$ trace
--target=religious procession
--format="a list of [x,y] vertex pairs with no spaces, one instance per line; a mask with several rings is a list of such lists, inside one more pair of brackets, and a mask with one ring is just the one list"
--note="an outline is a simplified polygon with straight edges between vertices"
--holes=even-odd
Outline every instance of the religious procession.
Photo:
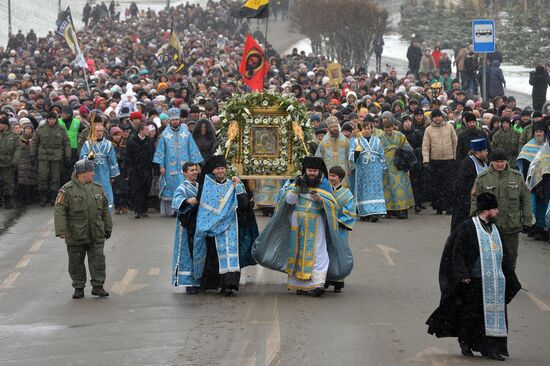
[[[371,40],[377,47],[375,72],[366,66],[344,66],[324,56],[293,49],[280,55],[256,22],[288,22],[294,1],[223,1],[178,5],[162,10],[140,9],[134,1],[121,18],[120,3],[86,5],[82,11],[84,27],[78,30],[69,7],[58,14],[57,29],[46,36],[11,34],[7,48],[0,47],[0,162],[3,211],[17,222],[38,209],[48,209],[55,238],[64,241],[74,304],[85,303],[87,282],[94,297],[116,300],[120,296],[156,285],[132,285],[139,269],[129,269],[122,280],[109,285],[111,274],[118,273],[118,247],[127,245],[123,258],[134,257],[137,263],[160,257],[163,265],[149,269],[149,277],[168,270],[162,279],[186,304],[205,305],[204,299],[227,305],[225,297],[249,302],[261,285],[249,286],[250,272],[284,281],[284,292],[278,293],[291,307],[304,300],[312,310],[334,300],[345,306],[370,283],[365,262],[375,249],[381,251],[390,268],[398,268],[391,254],[400,253],[385,240],[418,250],[432,248],[413,262],[408,275],[414,276],[419,264],[432,259],[430,271],[415,288],[436,288],[422,306],[431,312],[421,314],[423,334],[458,340],[457,355],[503,361],[510,358],[508,346],[510,303],[518,296],[524,305],[522,277],[530,264],[520,258],[528,244],[547,252],[550,236],[550,103],[545,99],[550,80],[547,67],[539,66],[531,76],[533,94],[529,106],[504,92],[484,98],[484,85],[472,85],[463,70],[419,70],[411,61],[403,72],[394,66],[382,71],[383,34]],[[452,356],[436,351],[437,358],[419,353],[405,362],[427,362]],[[132,231],[154,236],[144,248]],[[498,67],[502,55],[496,50],[487,56]],[[0,291],[11,287],[9,275]],[[415,40],[408,51],[422,47]],[[544,309],[542,297],[533,302]]]

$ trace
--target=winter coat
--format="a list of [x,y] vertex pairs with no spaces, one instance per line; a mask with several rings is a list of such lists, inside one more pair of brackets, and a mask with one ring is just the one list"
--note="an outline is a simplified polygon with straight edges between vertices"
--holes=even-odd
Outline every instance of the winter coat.
[[493,136],[491,144],[492,149],[501,148],[505,150],[508,162],[511,168],[517,169],[517,162],[516,160],[519,153],[520,147],[520,136],[518,132],[511,127],[507,132],[502,129],[497,130]]
[[472,130],[466,127],[458,136],[457,146],[456,153],[456,160],[460,163],[467,157],[469,152],[471,148],[470,142],[475,139],[486,138],[486,134],[480,129],[476,128]]
[[439,67],[440,74],[444,74],[442,73],[446,71],[450,74],[451,74],[452,67],[452,63],[450,59],[447,57],[445,58],[441,58],[439,62]]
[[546,101],[546,96],[548,87],[550,84],[550,77],[547,71],[541,66],[537,66],[536,70],[530,73],[529,84],[533,86],[532,91],[532,96],[533,110],[538,111],[542,111],[542,108]]
[[129,138],[127,142],[125,170],[129,180],[130,189],[131,191],[133,186],[137,186],[146,181],[151,181],[152,177],[153,164],[152,162],[155,150],[154,144],[151,138],[146,137],[142,141],[137,133]]
[[426,128],[423,139],[422,148],[423,163],[428,163],[432,160],[454,160],[456,156],[457,140],[457,136],[453,126],[448,123],[444,122],[439,125],[432,124]]
[[37,184],[37,168],[35,164],[33,164],[33,160],[30,155],[31,139],[27,139],[22,136],[19,140],[20,149],[21,153],[20,159],[17,166],[17,181],[19,185],[25,185],[32,186]]
[[423,55],[421,59],[420,67],[419,71],[424,73],[428,73],[432,72],[435,68],[434,58],[430,55]]
[[412,45],[410,45],[407,51],[407,58],[409,62],[409,70],[411,71],[415,71],[419,69],[420,68],[420,64],[422,57],[422,51],[420,47]]
[[500,62],[496,61],[488,68],[487,77],[487,90],[489,98],[492,98],[497,96],[501,96],[505,95],[504,90],[506,83],[502,70],[500,67]]

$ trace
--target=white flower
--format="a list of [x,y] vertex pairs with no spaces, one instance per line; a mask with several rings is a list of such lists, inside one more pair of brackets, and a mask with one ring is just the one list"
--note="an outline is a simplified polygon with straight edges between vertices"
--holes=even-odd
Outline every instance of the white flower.
[[287,109],[286,111],[292,113],[295,109],[296,108],[292,105],[290,105]]
[[248,154],[249,152],[249,150],[245,148],[244,150],[243,148],[243,152],[244,154]]
[[247,164],[250,162],[249,159],[244,159],[244,163]]
[[263,106],[266,107],[270,104],[269,103],[267,100],[264,100],[262,103]]
[[254,165],[259,165],[259,161],[257,160],[255,160],[253,161]]
[[278,165],[279,167],[279,161],[278,160],[274,160],[273,163],[273,165],[277,167]]

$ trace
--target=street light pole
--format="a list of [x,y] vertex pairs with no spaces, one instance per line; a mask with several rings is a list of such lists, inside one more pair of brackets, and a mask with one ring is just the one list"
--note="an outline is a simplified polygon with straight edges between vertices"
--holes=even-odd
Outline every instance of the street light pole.
[[11,0],[8,0],[8,34],[10,37],[12,33],[11,16]]

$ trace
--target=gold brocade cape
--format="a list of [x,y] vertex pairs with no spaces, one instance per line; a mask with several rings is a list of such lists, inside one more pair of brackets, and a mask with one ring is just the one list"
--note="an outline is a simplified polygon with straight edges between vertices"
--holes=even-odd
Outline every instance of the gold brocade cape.
[[[277,202],[277,208],[272,218],[266,227],[253,244],[252,255],[259,264],[270,269],[286,273],[289,265],[289,252],[291,240],[291,227],[289,218],[295,208],[294,206],[286,203],[286,196],[290,190],[296,190],[294,183],[283,188]],[[324,178],[320,186],[314,190],[322,197],[322,214],[327,224],[325,231],[329,261],[327,280],[334,280],[343,279],[351,273],[353,266],[353,257],[347,241],[338,234],[338,207],[328,181]]]

